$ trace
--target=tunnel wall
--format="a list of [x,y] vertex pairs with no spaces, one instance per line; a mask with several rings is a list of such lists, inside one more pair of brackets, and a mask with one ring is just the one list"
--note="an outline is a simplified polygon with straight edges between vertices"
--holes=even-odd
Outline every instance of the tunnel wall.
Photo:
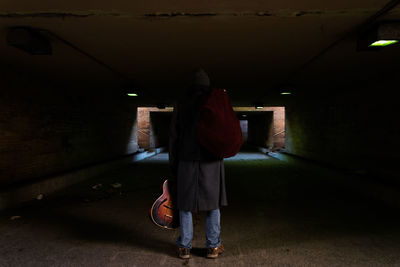
[[[139,147],[147,150],[157,148],[160,146],[160,142],[159,138],[161,138],[161,146],[165,145],[166,139],[167,137],[168,139],[170,116],[172,116],[173,107],[168,107],[164,109],[160,109],[156,107],[138,107],[138,141]],[[159,116],[155,115],[156,116],[150,115],[153,113],[157,114],[166,113],[171,115],[165,115],[169,121],[164,121],[160,120]],[[164,118],[161,114],[160,116]]]
[[326,92],[329,97],[323,98],[310,95],[298,98],[286,106],[286,150],[290,153],[302,157],[352,171],[356,173],[370,175],[384,179],[399,182],[396,165],[399,161],[400,136],[397,124],[398,116],[397,104],[394,98],[388,97],[385,93],[381,94],[379,88],[391,88],[394,84],[388,83],[387,87],[383,84],[373,87],[369,85],[352,91],[343,89],[346,94],[334,96]]
[[137,141],[136,106],[124,98],[105,89],[96,89],[90,90],[86,88],[66,87],[56,83],[52,84],[40,82],[31,77],[13,77],[7,80],[3,79],[0,92],[0,186],[13,185],[23,182],[28,182],[45,177],[107,161],[136,152],[138,148]]

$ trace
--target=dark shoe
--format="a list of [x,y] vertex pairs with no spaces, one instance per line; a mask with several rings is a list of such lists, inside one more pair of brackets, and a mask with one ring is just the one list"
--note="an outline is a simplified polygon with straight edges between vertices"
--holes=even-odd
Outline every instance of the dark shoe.
[[178,257],[182,259],[189,259],[190,257],[190,249],[188,248],[178,248]]
[[224,248],[223,245],[220,245],[220,246],[213,248],[207,248],[207,256],[205,257],[209,258],[214,259],[218,257],[218,256],[224,252]]

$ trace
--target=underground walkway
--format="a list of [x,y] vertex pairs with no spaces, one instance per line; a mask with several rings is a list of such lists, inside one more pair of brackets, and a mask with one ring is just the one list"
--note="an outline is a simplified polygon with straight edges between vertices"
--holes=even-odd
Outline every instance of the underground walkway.
[[253,153],[241,153],[236,157],[225,161],[229,207],[222,207],[222,238],[227,251],[217,260],[204,259],[204,213],[194,216],[195,234],[191,260],[176,259],[174,241],[179,232],[160,229],[153,225],[148,218],[148,210],[153,201],[160,195],[160,183],[170,175],[165,153],[118,170],[106,173],[102,176],[69,188],[52,197],[39,200],[22,209],[12,210],[2,213],[0,217],[0,266],[178,266],[182,265],[197,266],[400,266],[400,228],[398,210],[372,200],[350,189],[342,177],[326,175],[311,169],[303,169],[261,154]]

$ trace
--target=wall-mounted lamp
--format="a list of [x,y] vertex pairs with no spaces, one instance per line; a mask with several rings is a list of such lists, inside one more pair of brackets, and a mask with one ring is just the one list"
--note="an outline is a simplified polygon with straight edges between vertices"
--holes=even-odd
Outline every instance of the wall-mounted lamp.
[[357,48],[358,51],[377,51],[387,46],[398,44],[400,39],[400,21],[386,21],[376,25],[361,34],[358,39]]

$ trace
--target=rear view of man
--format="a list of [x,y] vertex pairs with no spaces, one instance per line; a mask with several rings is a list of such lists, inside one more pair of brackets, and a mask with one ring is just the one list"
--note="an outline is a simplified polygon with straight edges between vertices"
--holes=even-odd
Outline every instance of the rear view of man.
[[176,178],[177,186],[177,207],[179,211],[180,225],[180,235],[177,241],[179,257],[185,259],[190,258],[190,250],[192,247],[193,231],[192,212],[207,211],[206,226],[206,236],[207,258],[216,258],[225,250],[221,244],[220,231],[220,206],[227,206],[227,201],[225,187],[225,176],[223,159],[214,156],[200,145],[197,135],[197,130],[200,117],[200,101],[203,95],[210,92],[210,83],[208,75],[201,68],[195,73],[192,85],[186,91],[184,95],[175,106],[171,123],[170,132],[169,159],[172,170]]

